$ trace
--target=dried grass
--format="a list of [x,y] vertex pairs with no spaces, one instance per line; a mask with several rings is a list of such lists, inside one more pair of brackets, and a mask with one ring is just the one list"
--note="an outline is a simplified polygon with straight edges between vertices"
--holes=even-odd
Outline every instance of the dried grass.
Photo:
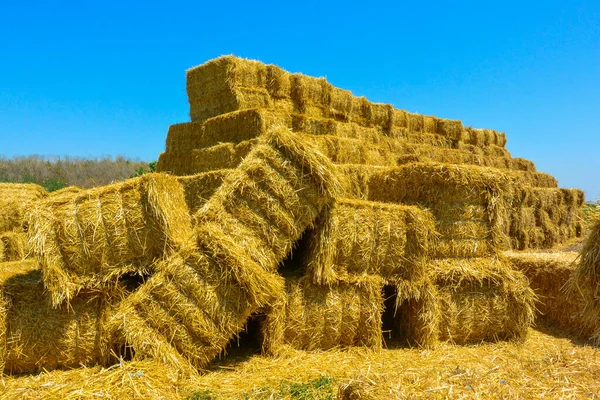
[[189,176],[183,176],[178,178],[178,180],[182,186],[185,194],[185,200],[188,208],[191,215],[195,214],[210,198],[221,185],[226,176],[234,170],[229,169],[210,171]]
[[78,193],[66,194],[35,204],[29,214],[29,233],[30,245],[43,270],[45,287],[51,292],[53,304],[58,305],[73,298],[80,290],[101,290],[114,284],[118,277],[130,273],[145,274],[152,270],[155,263],[169,254],[191,244],[193,235],[183,189],[176,178],[161,174],[147,174],[142,177],[115,184]]
[[[99,397],[109,399],[140,398],[157,398],[166,399],[195,398],[235,399],[240,398],[262,399],[291,397],[290,391],[285,391],[286,387],[302,388],[324,376],[333,380],[326,389],[332,388],[335,396],[341,399],[383,399],[512,398],[530,399],[547,398],[590,398],[600,393],[600,383],[597,372],[600,368],[600,352],[597,348],[580,346],[565,338],[556,337],[532,329],[525,343],[504,342],[471,346],[457,346],[445,343],[434,349],[401,349],[376,351],[357,347],[341,350],[334,349],[324,352],[289,351],[277,358],[254,356],[232,363],[217,364],[205,375],[187,374],[173,368],[168,368],[154,361],[128,362],[106,369],[98,367],[45,373],[20,377],[7,377],[0,381],[0,398],[8,400],[27,398],[62,399]],[[360,393],[363,397],[350,397],[348,392]],[[314,395],[325,397],[329,394],[324,390]]]
[[274,65],[266,65],[256,61],[243,59],[232,56],[223,56],[191,69],[187,71],[187,92],[190,105],[190,114],[192,121],[201,122],[220,115],[248,109],[270,109],[285,114],[298,114],[313,118],[328,118],[336,121],[353,123],[365,127],[375,127],[385,135],[394,137],[403,136],[408,132],[415,134],[427,133],[440,136],[450,143],[463,142],[481,147],[493,145],[504,147],[506,140],[505,134],[491,130],[465,129],[460,121],[443,119],[415,114],[395,109],[390,105],[369,102],[363,97],[355,97],[348,91],[336,88],[322,78],[314,78],[299,74],[291,74]]

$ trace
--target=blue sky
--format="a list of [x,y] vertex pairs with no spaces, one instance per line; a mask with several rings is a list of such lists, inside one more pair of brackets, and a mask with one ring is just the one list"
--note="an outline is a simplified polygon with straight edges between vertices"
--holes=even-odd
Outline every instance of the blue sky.
[[540,171],[556,175],[561,186],[583,188],[589,201],[600,197],[600,1],[544,1],[362,2],[234,2],[193,2],[57,1],[1,2],[0,12],[0,155],[9,156],[33,154],[87,156],[120,155],[154,161],[163,150],[168,125],[189,120],[185,84],[185,70],[222,54],[233,54],[279,65],[288,71],[326,77],[331,83],[377,102],[384,102],[409,111],[462,120],[465,125],[506,131],[511,154],[533,160]]

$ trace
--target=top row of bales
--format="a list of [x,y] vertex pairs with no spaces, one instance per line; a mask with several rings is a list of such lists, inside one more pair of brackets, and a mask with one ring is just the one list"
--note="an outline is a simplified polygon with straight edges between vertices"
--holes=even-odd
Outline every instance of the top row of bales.
[[385,134],[390,134],[394,128],[404,128],[414,132],[423,132],[440,134],[456,142],[467,141],[474,136],[493,136],[493,140],[487,142],[503,147],[506,143],[506,134],[490,130],[465,128],[460,121],[421,115],[395,109],[392,105],[369,102],[366,98],[353,96],[352,92],[334,87],[324,79],[289,73],[274,65],[266,65],[257,61],[243,59],[231,56],[223,56],[187,71],[187,91],[192,122],[201,121],[220,115],[244,109],[274,109],[284,113],[304,115],[319,118],[327,118],[343,122],[350,122],[367,127],[378,127]]

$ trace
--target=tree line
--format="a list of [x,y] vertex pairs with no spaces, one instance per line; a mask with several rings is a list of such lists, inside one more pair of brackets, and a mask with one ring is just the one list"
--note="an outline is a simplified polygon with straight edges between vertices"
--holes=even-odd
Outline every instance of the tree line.
[[129,159],[122,156],[97,158],[63,157],[53,157],[32,155],[28,156],[8,158],[0,156],[0,182],[21,183],[35,183],[41,185],[48,191],[53,191],[69,186],[77,186],[83,188],[88,188],[105,185],[149,172],[153,172],[157,162],[147,162]]

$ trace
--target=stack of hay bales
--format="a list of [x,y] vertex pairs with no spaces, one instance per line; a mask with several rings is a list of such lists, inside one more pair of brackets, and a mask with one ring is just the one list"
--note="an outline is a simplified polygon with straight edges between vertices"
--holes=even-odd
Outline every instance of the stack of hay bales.
[[[320,79],[285,72],[278,67],[227,55],[188,71],[187,82],[191,121],[169,128],[165,152],[159,156],[158,173],[91,190],[68,190],[33,203],[25,225],[35,262],[10,266],[0,284],[0,361],[10,373],[109,362],[132,351],[136,358],[154,358],[181,368],[203,368],[220,354],[253,317],[262,313],[262,348],[273,355],[287,348],[314,350],[343,346],[381,347],[385,343],[384,328],[411,345],[430,346],[441,340],[464,343],[504,339],[523,339],[532,322],[535,296],[522,271],[514,270],[501,252],[510,248],[549,247],[582,235],[579,206],[583,198],[580,191],[558,189],[556,179],[538,171],[530,161],[510,157],[503,132],[465,127],[458,121],[413,114],[355,96]],[[31,310],[24,302],[28,292],[45,290]],[[292,271],[289,258],[292,250],[300,268]],[[37,329],[47,319],[52,321],[43,333]]]
[[[506,136],[493,130],[466,128],[461,122],[413,114],[355,97],[349,92],[333,87],[324,80],[288,73],[273,65],[227,56],[212,61],[188,71],[187,87],[192,122],[172,126],[168,132],[166,152],[160,155],[158,169],[178,175],[188,175],[201,172],[220,174],[223,169],[235,168],[263,135],[275,126],[285,126],[304,142],[312,144],[332,161],[344,187],[343,195],[324,214],[307,240],[309,250],[302,257],[306,275],[287,285],[287,303],[299,304],[295,299],[316,284],[325,293],[346,290],[341,287],[368,278],[376,278],[384,285],[397,285],[399,303],[410,298],[422,321],[412,342],[435,342],[433,331],[442,332],[433,293],[440,293],[440,284],[448,280],[436,279],[435,264],[456,262],[473,267],[459,269],[464,275],[464,282],[472,282],[474,288],[493,297],[490,285],[504,288],[521,301],[519,330],[506,328],[516,337],[522,337],[531,319],[533,294],[521,288],[523,280],[507,273],[497,275],[496,270],[503,268],[508,271],[510,266],[500,253],[510,248],[549,247],[582,235],[578,207],[583,197],[581,191],[558,189],[554,177],[538,172],[531,161],[512,158],[505,147]],[[352,226],[334,214],[358,199],[366,201],[372,209],[381,209],[381,203],[402,204],[428,210],[434,222],[430,235],[436,239],[418,262],[397,262],[395,267],[412,264],[415,272],[408,280],[385,269],[373,269],[373,254],[366,253],[367,245],[379,246],[377,217],[366,223],[371,232],[358,232],[337,249],[337,255],[328,254],[324,242],[334,223],[325,221],[329,218],[340,226]],[[539,207],[537,199],[560,198],[563,209],[550,210],[550,205]],[[341,267],[334,257],[342,259],[351,246],[355,246],[352,263]],[[533,226],[527,226],[528,207],[534,207],[537,213]],[[357,206],[346,218],[357,218],[364,210]],[[486,267],[493,278],[482,281],[479,276]],[[464,338],[455,333],[453,340],[479,340],[475,337]],[[504,311],[488,302],[488,307],[496,307],[499,318]],[[267,321],[282,321],[281,313]],[[431,333],[422,333],[427,324]],[[322,266],[330,262],[329,271]],[[492,335],[503,336],[499,330]]]

